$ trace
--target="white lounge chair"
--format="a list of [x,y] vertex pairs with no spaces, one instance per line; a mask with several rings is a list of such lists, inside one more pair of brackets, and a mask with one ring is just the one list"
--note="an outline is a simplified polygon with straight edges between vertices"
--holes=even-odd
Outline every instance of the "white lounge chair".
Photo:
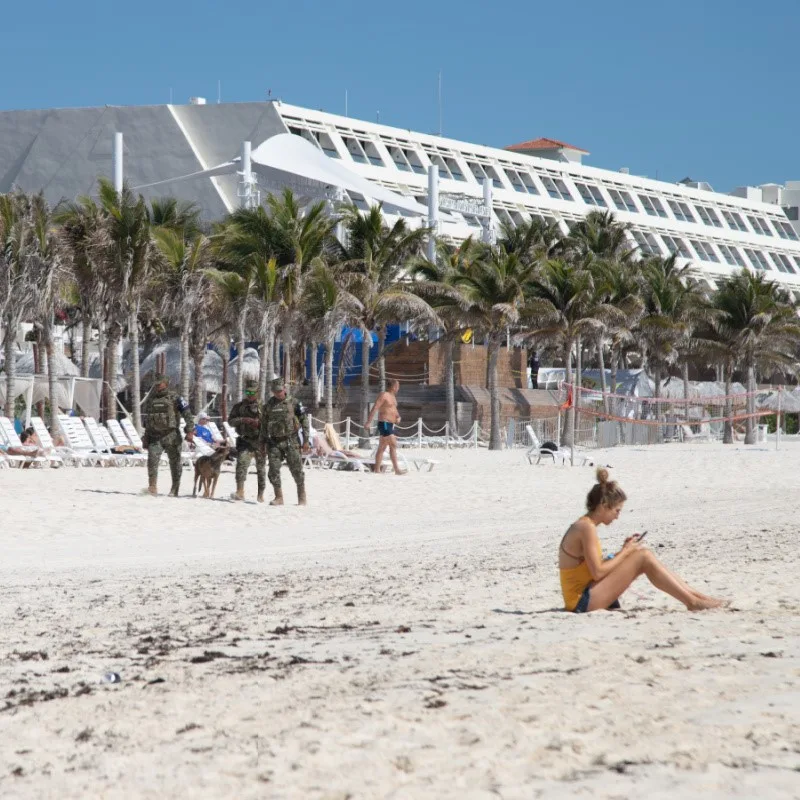
[[56,449],[53,439],[44,422],[38,415],[31,418],[31,424],[41,445],[47,459],[53,464],[63,465],[67,461],[76,464],[77,460],[68,448]]
[[[550,448],[544,448],[535,433],[532,426],[529,424],[525,426],[525,430],[531,444],[530,448],[526,451],[526,457],[530,465],[534,463],[533,459],[536,458],[536,464],[539,464],[543,458],[548,458],[552,460],[553,464],[559,463],[563,466],[572,461],[572,455],[570,449],[563,449],[559,447],[554,450]],[[585,455],[576,451],[575,457],[581,466],[593,463],[591,459]]]
[[212,421],[209,421],[206,426],[210,431],[215,442],[221,443],[226,441],[226,438],[222,433],[216,423]]
[[[18,448],[24,448],[25,446],[21,441],[10,419],[6,417],[0,417],[0,441],[9,447]],[[45,457],[30,455],[14,455],[4,452],[4,455],[9,462],[19,464],[33,464],[37,466],[42,466],[46,461]]]
[[680,432],[681,441],[688,442],[709,442],[713,440],[710,423],[700,423],[700,430],[698,433],[694,433],[690,425],[686,424],[680,425]]
[[86,464],[107,466],[115,463],[115,459],[106,453],[98,452],[80,418],[63,415],[59,415],[59,424],[70,449],[78,460]]
[[228,440],[232,447],[236,446],[238,435],[233,427],[232,427],[227,421],[223,422],[223,427]]
[[[124,447],[137,449],[135,445],[126,437],[124,432],[118,421],[114,419],[106,420],[106,426],[102,434],[109,446]],[[145,464],[147,461],[147,454],[143,452],[139,451],[134,453],[129,453],[123,454],[126,459],[126,463],[133,465],[138,464]]]

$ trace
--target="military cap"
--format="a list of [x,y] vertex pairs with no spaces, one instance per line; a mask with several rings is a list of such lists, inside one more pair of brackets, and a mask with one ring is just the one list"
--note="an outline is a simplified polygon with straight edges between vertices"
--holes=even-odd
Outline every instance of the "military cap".
[[258,385],[258,381],[253,379],[249,379],[245,381],[244,390],[257,391],[259,387]]
[[279,378],[276,378],[271,381],[271,392],[275,393],[279,392],[285,389],[285,385],[283,380]]

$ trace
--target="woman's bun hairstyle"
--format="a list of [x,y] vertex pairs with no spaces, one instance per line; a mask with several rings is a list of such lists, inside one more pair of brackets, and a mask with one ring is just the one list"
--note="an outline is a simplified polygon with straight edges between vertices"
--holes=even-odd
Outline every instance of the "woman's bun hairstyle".
[[613,507],[625,501],[627,497],[624,492],[615,481],[610,481],[607,468],[598,468],[596,472],[597,483],[592,488],[587,496],[586,504],[588,512],[592,512],[601,506]]

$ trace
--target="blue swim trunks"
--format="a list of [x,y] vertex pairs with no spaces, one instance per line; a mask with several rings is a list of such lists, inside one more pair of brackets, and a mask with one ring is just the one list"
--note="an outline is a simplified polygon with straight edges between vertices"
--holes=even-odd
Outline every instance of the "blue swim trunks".
[[387,437],[393,435],[394,428],[394,424],[386,421],[378,421],[377,426],[378,432],[381,437]]

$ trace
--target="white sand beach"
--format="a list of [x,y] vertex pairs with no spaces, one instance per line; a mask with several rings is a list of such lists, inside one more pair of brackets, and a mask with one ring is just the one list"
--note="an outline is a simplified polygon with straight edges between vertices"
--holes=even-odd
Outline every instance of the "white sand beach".
[[[252,474],[246,502],[141,496],[143,468],[0,471],[2,578],[0,613],[0,795],[4,798],[460,798],[788,798],[800,796],[800,559],[796,518],[800,445],[787,443],[776,453],[773,446],[671,445],[598,452],[630,497],[619,523],[600,534],[611,552],[632,532],[648,529],[647,545],[699,590],[733,600],[729,609],[693,614],[640,579],[622,600],[624,612],[577,615],[562,612],[557,566],[557,544],[567,525],[581,513],[594,469],[527,465],[522,451],[431,452],[441,462],[432,473],[401,477],[312,471],[307,478],[310,506],[299,509],[289,473],[283,472],[289,506],[274,508],[257,505]],[[218,485],[218,499],[233,491],[233,473],[226,471]],[[121,683],[100,683],[108,671],[120,673]],[[183,492],[191,493],[190,475],[184,471]]]

